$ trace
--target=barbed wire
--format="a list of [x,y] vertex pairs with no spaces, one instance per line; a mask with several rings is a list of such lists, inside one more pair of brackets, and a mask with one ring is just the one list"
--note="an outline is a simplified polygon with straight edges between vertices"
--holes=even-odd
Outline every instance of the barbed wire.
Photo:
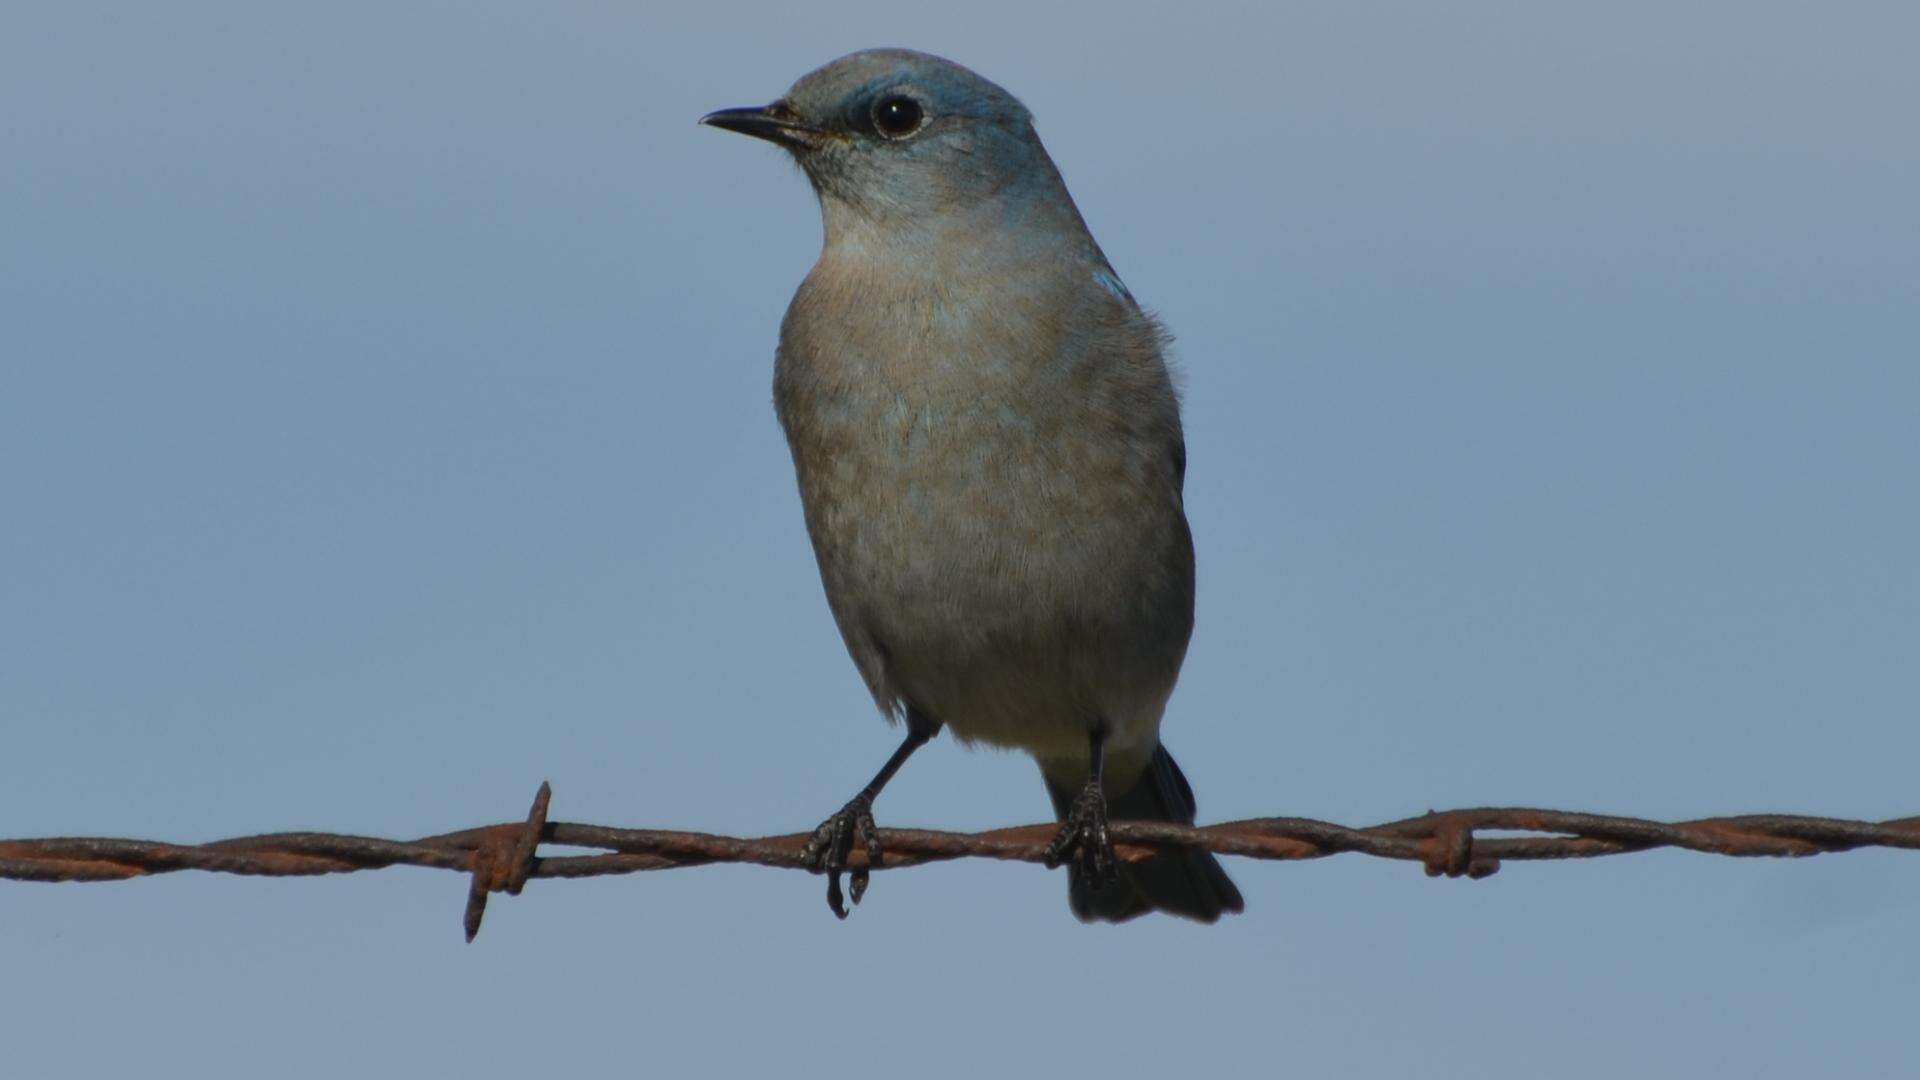
[[[620,828],[548,821],[552,787],[542,783],[525,820],[404,841],[317,832],[276,833],[187,845],[129,839],[55,838],[0,840],[0,879],[42,882],[110,881],[187,870],[263,876],[309,876],[407,865],[457,871],[471,876],[463,924],[469,942],[477,935],[490,893],[518,894],[530,879],[588,877],[724,863],[812,870],[802,853],[811,832],[747,839],[687,831]],[[1779,814],[1719,817],[1669,823],[1630,817],[1526,808],[1474,808],[1440,811],[1359,829],[1307,818],[1269,817],[1201,826],[1115,820],[1109,830],[1121,860],[1140,860],[1165,847],[1196,847],[1220,854],[1272,860],[1310,860],[1346,852],[1421,863],[1428,876],[1483,878],[1497,872],[1502,862],[1590,858],[1666,848],[1737,857],[1795,857],[1873,847],[1920,850],[1920,816],[1878,822]],[[971,857],[1041,864],[1059,826],[1047,823],[973,833],[881,828],[882,870]],[[600,855],[539,855],[540,844],[599,849]],[[866,853],[856,844],[848,859],[850,870],[867,867]],[[1534,833],[1529,836],[1477,837],[1480,831]]]

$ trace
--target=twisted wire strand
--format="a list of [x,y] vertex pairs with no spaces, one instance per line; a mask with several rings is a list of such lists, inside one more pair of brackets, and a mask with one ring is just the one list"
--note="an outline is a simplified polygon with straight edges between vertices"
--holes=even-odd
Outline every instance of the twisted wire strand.
[[[106,881],[187,870],[262,876],[307,876],[411,865],[471,874],[464,924],[469,941],[477,934],[489,893],[518,894],[531,879],[588,877],[724,863],[812,870],[801,854],[810,833],[743,838],[684,831],[622,828],[548,821],[551,786],[542,784],[525,821],[486,826],[407,841],[315,832],[263,834],[190,845],[117,838],[52,838],[0,840],[0,878],[35,882]],[[1421,863],[1429,876],[1482,878],[1497,872],[1502,862],[1603,857],[1665,847],[1735,857],[1795,857],[1873,847],[1920,850],[1920,816],[1878,822],[1784,814],[1761,814],[1666,822],[1620,816],[1526,808],[1468,808],[1356,828],[1307,818],[1271,817],[1199,826],[1133,821],[1112,822],[1111,835],[1121,859],[1133,862],[1166,847],[1192,846],[1220,854],[1272,860],[1306,860],[1347,853]],[[973,833],[882,828],[883,870],[968,857],[1041,864],[1058,825],[1038,824]],[[599,850],[595,855],[539,855],[541,843]],[[855,844],[848,866],[865,867],[866,853]],[[1478,837],[1486,830],[1537,834],[1529,836]]]

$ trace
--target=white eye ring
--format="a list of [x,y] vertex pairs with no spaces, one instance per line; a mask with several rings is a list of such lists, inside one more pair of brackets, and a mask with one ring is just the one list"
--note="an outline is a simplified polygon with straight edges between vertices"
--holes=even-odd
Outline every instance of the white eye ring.
[[891,139],[903,139],[912,135],[925,126],[926,116],[924,108],[912,97],[902,94],[889,94],[878,99],[872,108],[871,115],[875,131],[883,137]]

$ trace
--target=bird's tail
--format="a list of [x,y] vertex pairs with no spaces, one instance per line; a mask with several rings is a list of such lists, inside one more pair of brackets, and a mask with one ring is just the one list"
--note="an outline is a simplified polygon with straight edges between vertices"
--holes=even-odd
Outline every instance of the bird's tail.
[[[1072,911],[1082,921],[1123,922],[1150,911],[1163,911],[1211,924],[1224,912],[1240,912],[1244,907],[1240,893],[1211,853],[1194,849],[1170,849],[1145,860],[1121,864],[1119,881],[1100,889],[1083,883],[1076,875],[1069,875],[1069,900]],[[1149,764],[1130,790],[1107,801],[1110,820],[1149,820],[1191,825],[1195,817],[1195,803],[1190,785],[1165,747],[1157,747]],[[1045,779],[1058,818],[1064,820],[1080,790],[1077,783],[1062,783],[1049,776]]]

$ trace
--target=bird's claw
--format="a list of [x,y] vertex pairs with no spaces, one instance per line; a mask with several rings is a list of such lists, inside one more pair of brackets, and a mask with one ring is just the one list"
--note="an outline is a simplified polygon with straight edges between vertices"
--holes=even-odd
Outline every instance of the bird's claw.
[[[801,858],[815,872],[828,874],[827,903],[838,919],[846,919],[848,912],[841,886],[841,873],[849,873],[850,899],[855,906],[860,903],[868,886],[870,868],[881,864],[882,850],[877,827],[872,814],[870,797],[862,793],[816,828],[802,851]],[[864,847],[867,857],[866,865],[848,869],[848,860],[856,835]]]
[[1050,870],[1071,861],[1071,872],[1081,881],[1094,888],[1110,885],[1119,878],[1118,858],[1109,834],[1106,800],[1098,783],[1090,782],[1076,799],[1056,836],[1044,853],[1045,864]]

